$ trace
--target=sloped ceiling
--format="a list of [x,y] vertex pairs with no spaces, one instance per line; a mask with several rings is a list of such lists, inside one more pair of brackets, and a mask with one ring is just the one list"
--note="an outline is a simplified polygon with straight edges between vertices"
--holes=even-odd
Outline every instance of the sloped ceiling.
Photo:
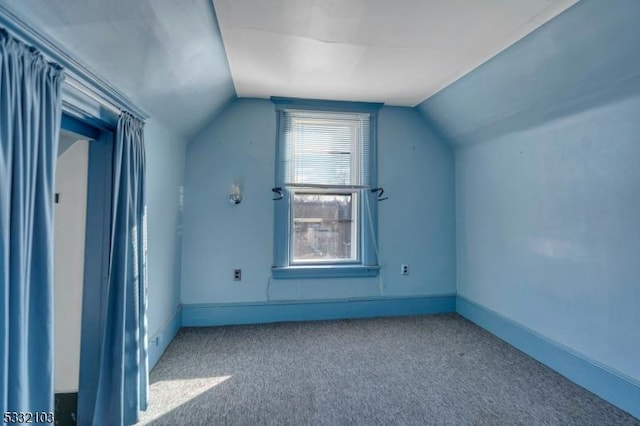
[[82,62],[92,71],[112,84],[151,114],[152,118],[161,122],[186,138],[194,134],[235,97],[235,93],[214,11],[210,0],[107,0],[76,1],[72,0],[5,0],[5,6],[33,26],[48,35]]
[[640,95],[640,56],[637,51],[640,38],[640,1],[634,0],[599,1],[583,0],[552,21],[418,106],[419,112],[456,148],[463,148],[535,127],[562,117],[574,115],[586,110]]
[[56,41],[94,72],[115,86],[158,120],[188,139],[201,129],[237,95],[243,97],[283,96],[382,102],[394,105],[414,106],[458,79],[563,11],[577,0],[341,0],[43,0],[3,0],[5,6]]
[[557,15],[578,0],[272,0],[271,0],[213,0],[237,93],[244,97],[288,96],[293,97],[383,102],[391,105],[414,106],[459,78]]

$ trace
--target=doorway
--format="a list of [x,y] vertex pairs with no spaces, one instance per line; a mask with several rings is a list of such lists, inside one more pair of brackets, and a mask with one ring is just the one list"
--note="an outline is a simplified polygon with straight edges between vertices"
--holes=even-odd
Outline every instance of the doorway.
[[75,424],[76,418],[77,397],[79,386],[81,325],[82,321],[82,299],[84,278],[88,168],[89,148],[90,141],[78,134],[61,130],[56,169],[54,209],[55,213],[54,270],[54,343],[55,361],[54,368],[55,416],[60,424]]
[[54,290],[54,307],[55,329],[54,340],[55,362],[54,367],[55,413],[56,423],[61,426],[83,424],[82,418],[93,414],[82,409],[95,395],[98,374],[104,311],[104,295],[106,291],[110,243],[112,142],[114,134],[111,130],[63,113],[56,169],[54,259],[55,265]]

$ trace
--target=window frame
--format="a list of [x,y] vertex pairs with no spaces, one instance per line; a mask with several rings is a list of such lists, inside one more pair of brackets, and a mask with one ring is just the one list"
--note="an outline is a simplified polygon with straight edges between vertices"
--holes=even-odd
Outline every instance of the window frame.
[[[377,242],[378,217],[377,198],[372,189],[377,187],[377,113],[383,104],[377,103],[330,101],[273,97],[271,99],[276,108],[276,130],[275,187],[281,189],[282,198],[274,202],[274,263],[272,269],[272,278],[322,278],[345,277],[370,277],[378,275]],[[324,189],[311,186],[285,187],[284,183],[285,170],[280,155],[284,137],[284,117],[287,110],[307,110],[312,112],[365,113],[369,115],[369,134],[370,140],[368,164],[370,168],[370,181],[366,187],[328,187]],[[357,240],[358,244],[356,260],[327,262],[323,261],[309,262],[293,261],[293,197],[295,193],[323,192],[331,193],[336,192],[356,193],[357,201],[358,236]]]

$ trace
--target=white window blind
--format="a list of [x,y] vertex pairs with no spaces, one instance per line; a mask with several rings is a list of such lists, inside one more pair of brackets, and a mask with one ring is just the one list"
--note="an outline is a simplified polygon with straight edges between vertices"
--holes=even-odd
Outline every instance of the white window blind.
[[370,128],[370,113],[340,113],[297,110],[286,110],[283,115],[284,142],[281,146],[280,158],[283,163],[284,179],[284,186],[313,187],[368,187],[371,182],[371,172],[368,159],[371,147]]

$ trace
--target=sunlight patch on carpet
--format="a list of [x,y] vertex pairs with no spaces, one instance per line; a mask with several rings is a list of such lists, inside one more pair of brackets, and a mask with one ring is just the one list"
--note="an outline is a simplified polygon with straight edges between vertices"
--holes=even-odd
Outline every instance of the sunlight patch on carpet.
[[178,407],[203,394],[231,378],[231,375],[224,376],[190,379],[164,380],[151,384],[149,390],[149,406],[147,411],[141,413],[140,424],[145,424],[154,421]]

